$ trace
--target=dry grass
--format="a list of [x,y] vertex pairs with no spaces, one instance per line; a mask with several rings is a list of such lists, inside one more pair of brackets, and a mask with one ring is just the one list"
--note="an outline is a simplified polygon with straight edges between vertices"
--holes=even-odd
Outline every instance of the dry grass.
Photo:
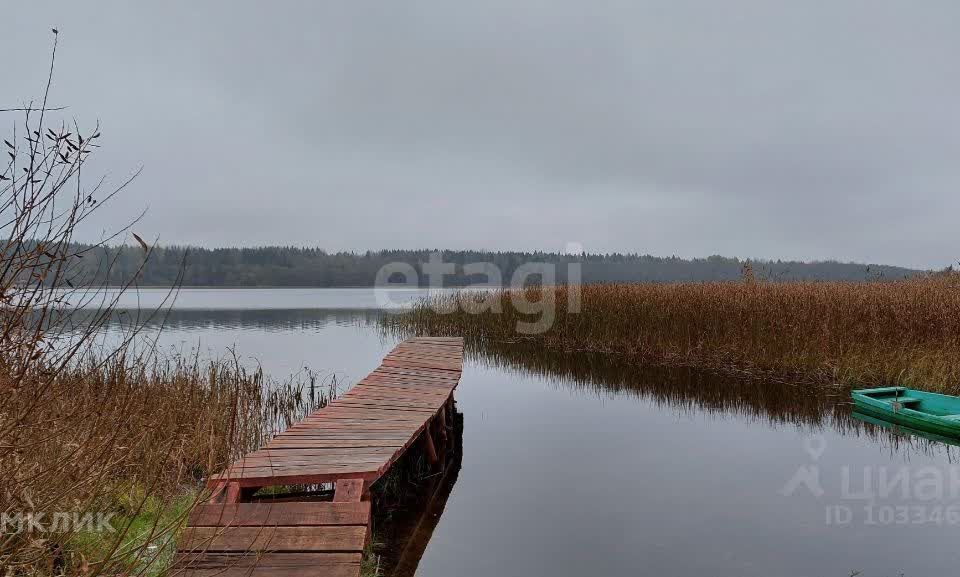
[[55,574],[60,571],[97,573],[151,573],[164,564],[175,534],[194,499],[203,499],[202,478],[223,468],[232,459],[261,445],[274,430],[284,428],[311,409],[301,382],[271,388],[259,370],[249,372],[227,360],[200,365],[181,361],[148,362],[117,357],[105,363],[85,362],[61,372],[50,382],[28,376],[14,391],[0,378],[0,388],[10,393],[0,403],[0,472],[4,479],[0,510],[11,516],[28,512],[44,512],[48,522],[56,512],[113,512],[116,532],[95,534],[71,529],[49,532],[9,532],[0,539],[0,564],[7,569],[17,567],[22,574]]
[[[75,263],[92,260],[103,243],[81,246],[71,242],[79,224],[92,218],[102,204],[129,184],[129,180],[109,190],[103,180],[81,181],[81,168],[100,143],[100,130],[49,121],[53,111],[46,106],[53,70],[53,57],[42,101],[13,111],[23,116],[3,143],[5,164],[0,164],[0,477],[0,575],[153,574],[163,570],[174,537],[192,503],[204,497],[200,478],[222,468],[233,457],[258,446],[274,429],[283,427],[312,409],[300,381],[272,388],[259,370],[246,371],[232,359],[205,364],[189,359],[162,360],[133,346],[139,329],[149,320],[149,312],[125,325],[121,341],[105,346],[102,337],[119,295],[100,286],[84,270],[109,273],[115,262],[100,262],[81,270]],[[64,521],[98,513],[113,514],[111,530],[97,531],[94,525]],[[130,231],[143,252],[137,251],[141,264],[150,256],[151,246]],[[135,284],[139,271],[131,271],[128,287]],[[97,305],[82,312],[74,308],[80,304]],[[31,515],[37,524],[24,523]]]
[[528,300],[554,299],[557,313],[549,329],[538,335],[517,334],[517,321],[531,321],[531,317],[518,312],[507,291],[497,295],[502,314],[488,310],[475,314],[468,312],[476,298],[466,295],[441,297],[440,302],[423,303],[409,314],[389,319],[398,329],[438,335],[461,335],[475,341],[490,340],[504,342],[523,340],[550,350],[602,352],[622,356],[640,364],[685,366],[825,384],[875,384],[902,383],[922,388],[955,393],[960,392],[960,278],[946,274],[901,281],[860,283],[822,282],[734,282],[663,284],[598,285],[581,287],[581,313],[567,312],[568,287],[527,288]]

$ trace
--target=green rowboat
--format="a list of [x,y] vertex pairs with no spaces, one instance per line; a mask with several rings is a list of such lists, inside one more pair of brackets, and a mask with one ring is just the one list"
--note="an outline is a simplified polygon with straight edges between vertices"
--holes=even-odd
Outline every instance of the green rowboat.
[[960,439],[960,397],[938,394],[902,387],[886,387],[880,388],[855,390],[851,392],[856,411],[885,421],[902,425],[914,429],[953,439]]

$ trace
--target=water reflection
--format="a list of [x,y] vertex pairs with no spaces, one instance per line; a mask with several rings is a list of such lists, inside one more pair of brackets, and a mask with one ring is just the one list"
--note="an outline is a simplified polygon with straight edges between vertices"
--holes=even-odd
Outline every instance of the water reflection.
[[[592,353],[547,351],[518,342],[507,343],[467,340],[467,357],[478,365],[493,369],[506,369],[524,376],[544,380],[550,387],[560,387],[593,395],[617,395],[650,401],[659,407],[681,412],[704,412],[715,416],[762,422],[772,426],[790,425],[811,428],[829,428],[841,434],[866,437],[895,451],[943,452],[952,458],[942,439],[920,434],[905,428],[891,428],[881,421],[852,416],[852,403],[845,387],[811,389],[803,385],[788,382],[714,374],[686,367],[638,367],[617,357]],[[250,333],[317,334],[330,327],[359,328],[378,334],[383,344],[397,340],[404,335],[390,335],[381,330],[380,320],[387,312],[365,308],[276,308],[202,309],[186,308],[150,313],[129,309],[115,310],[107,322],[108,331],[142,325],[143,332],[151,336],[162,328],[169,337],[209,333],[213,331]]]
[[[600,355],[544,353],[519,344],[468,343],[468,361],[457,397],[466,425],[462,455],[447,476],[406,488],[415,501],[387,510],[388,519],[379,523],[385,574],[430,576],[519,574],[560,576],[644,574],[748,576],[846,575],[863,569],[865,575],[949,575],[960,559],[952,545],[959,528],[931,523],[878,526],[857,501],[846,497],[842,482],[848,472],[861,490],[865,474],[875,483],[928,470],[949,474],[957,449],[936,440],[904,435],[853,418],[846,390],[813,391],[787,383],[722,377],[688,369],[641,368]],[[401,336],[380,332],[378,311],[343,309],[283,309],[274,305],[271,310],[174,310],[165,319],[160,345],[198,341],[215,352],[234,345],[241,354],[255,355],[266,371],[280,378],[309,362],[353,382],[368,373]],[[782,491],[797,474],[815,465],[825,493],[821,496],[802,489],[786,496]],[[912,493],[879,501],[882,506],[952,505],[951,497],[925,502]],[[855,516],[843,527],[827,524],[824,514],[835,506],[849,506]],[[823,438],[824,452],[811,451],[811,439]]]
[[709,373],[685,367],[640,367],[613,356],[588,353],[550,352],[517,343],[473,343],[469,348],[470,356],[494,367],[513,369],[525,375],[540,377],[569,388],[576,388],[586,392],[623,395],[650,400],[658,406],[679,410],[693,410],[765,421],[771,424],[787,423],[819,426],[849,412],[846,393],[840,390],[811,392],[793,384],[755,379],[741,379]]
[[892,427],[882,421],[854,414],[849,392],[842,386],[813,389],[803,385],[781,381],[723,375],[685,367],[640,367],[615,356],[581,352],[557,352],[518,343],[472,341],[467,344],[467,356],[481,365],[514,371],[525,376],[543,379],[550,384],[593,394],[625,396],[651,401],[655,406],[672,410],[707,413],[715,416],[763,422],[771,426],[791,425],[811,429],[828,428],[847,436],[864,436],[893,452],[909,453],[914,452],[943,454],[951,461],[960,451],[952,448],[960,445],[949,439],[921,433],[905,427]]
[[427,548],[440,521],[462,468],[463,452],[463,414],[457,411],[454,415],[450,447],[445,447],[442,459],[444,466],[440,471],[408,479],[402,492],[404,498],[393,500],[381,499],[375,503],[374,536],[379,542],[373,549],[379,556],[381,574],[390,577],[411,577],[415,575]]
[[[210,310],[188,309],[173,309],[155,317],[147,323],[147,327],[156,328],[163,326],[165,330],[180,331],[200,331],[214,329],[239,329],[247,331],[282,332],[294,330],[320,330],[331,324],[341,326],[374,325],[383,313],[379,311],[367,309],[336,309],[226,309]],[[123,323],[122,314],[132,318],[132,311],[120,310],[113,316],[111,323]]]
[[893,440],[897,440],[907,443],[924,439],[933,442],[956,447],[960,447],[960,441],[955,439],[916,429],[899,424],[888,422],[866,414],[853,410],[850,415],[854,419],[871,425],[881,430],[887,431]]

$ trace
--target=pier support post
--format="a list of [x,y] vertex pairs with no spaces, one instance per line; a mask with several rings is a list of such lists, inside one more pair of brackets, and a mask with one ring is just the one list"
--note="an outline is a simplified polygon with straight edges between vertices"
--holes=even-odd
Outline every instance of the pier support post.
[[364,479],[338,479],[335,483],[335,488],[333,502],[361,502],[364,492]]
[[221,482],[216,487],[212,493],[208,502],[209,504],[226,503],[230,504],[239,502],[241,490],[238,482]]
[[446,413],[446,409],[444,406],[439,413],[439,420],[438,424],[440,429],[440,433],[441,441],[445,447],[448,437],[447,424]]
[[435,465],[439,459],[435,445],[432,437],[431,428],[434,421],[433,418],[426,426],[423,431],[425,445],[428,461],[431,465]]
[[239,483],[233,482],[227,483],[226,493],[225,497],[224,502],[229,504],[238,503],[240,499],[240,492],[241,494]]

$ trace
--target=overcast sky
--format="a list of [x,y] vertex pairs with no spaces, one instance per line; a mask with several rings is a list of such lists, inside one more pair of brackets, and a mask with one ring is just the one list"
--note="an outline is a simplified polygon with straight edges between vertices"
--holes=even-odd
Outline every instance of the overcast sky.
[[[136,232],[164,243],[217,245],[298,244],[334,250],[431,247],[559,250],[576,241],[589,251],[625,251],[669,255],[854,260],[937,268],[960,260],[960,68],[960,2],[864,0],[596,2],[539,1],[234,2],[6,2],[2,10],[0,107],[17,105],[42,93],[54,25],[61,31],[51,103],[71,107],[64,113],[87,127],[101,120],[104,144],[87,174],[106,173],[115,184],[143,165],[137,182],[100,214],[99,228],[110,229],[149,209]],[[9,135],[14,118],[0,114],[0,128]]]

